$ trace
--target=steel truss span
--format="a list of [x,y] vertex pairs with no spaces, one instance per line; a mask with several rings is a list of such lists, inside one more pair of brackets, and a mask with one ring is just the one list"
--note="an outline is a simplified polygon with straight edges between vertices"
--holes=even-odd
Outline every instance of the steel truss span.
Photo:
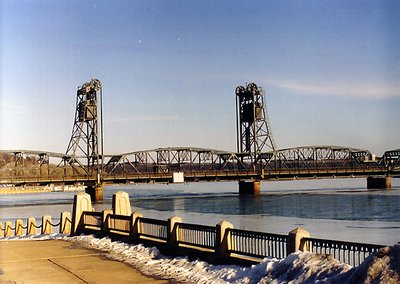
[[[400,175],[400,149],[388,151],[381,157],[376,157],[367,150],[333,146],[308,146],[284,149],[262,153],[257,158],[259,162],[256,169],[249,163],[243,162],[243,154],[239,153],[211,149],[184,147],[163,148],[119,154],[104,157],[103,181],[116,183],[135,182],[173,182],[173,173],[184,172],[185,181],[214,180],[238,180],[251,178],[258,179],[329,178],[336,177],[364,177],[372,175]],[[96,179],[95,174],[91,175],[87,165],[77,167],[77,163],[71,164],[71,157],[61,153],[20,150],[0,151],[0,184],[9,184],[86,183]],[[75,157],[84,161],[86,157]]]

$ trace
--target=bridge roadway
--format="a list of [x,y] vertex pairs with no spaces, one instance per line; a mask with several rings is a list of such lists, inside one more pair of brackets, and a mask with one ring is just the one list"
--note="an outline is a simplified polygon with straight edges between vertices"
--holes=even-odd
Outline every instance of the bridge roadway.
[[[280,180],[322,179],[339,178],[366,178],[372,176],[388,176],[388,172],[380,168],[369,168],[368,170],[356,169],[308,170],[293,170],[265,171],[262,173],[250,171],[220,171],[204,172],[200,171],[196,172],[184,172],[184,182],[215,181],[213,182],[224,181],[257,180],[263,180],[267,181]],[[96,180],[96,175],[91,176],[85,175],[65,177],[58,178],[56,177],[10,177],[1,179],[0,184],[9,185],[38,185],[61,184],[69,185],[76,184],[85,184],[87,185],[94,184]],[[168,173],[149,173],[135,174],[105,175],[102,179],[102,183],[107,184],[140,183],[173,183],[173,172]],[[400,175],[400,170],[398,169],[390,172],[391,176],[396,177]]]
[[[400,149],[388,151],[381,157],[376,157],[366,150],[357,149],[334,146],[310,146],[285,149],[259,154],[259,159],[255,164],[246,160],[246,155],[231,152],[200,148],[161,148],[115,155],[105,156],[101,177],[102,182],[107,184],[120,183],[169,183],[174,182],[174,172],[184,172],[184,182],[238,180],[282,180],[348,177],[391,177],[400,175]],[[26,185],[69,184],[77,184],[94,185],[97,180],[97,168],[90,171],[84,165],[84,157],[81,163],[68,163],[72,160],[79,161],[63,154],[46,152],[19,150],[15,151],[0,151],[0,184]]]

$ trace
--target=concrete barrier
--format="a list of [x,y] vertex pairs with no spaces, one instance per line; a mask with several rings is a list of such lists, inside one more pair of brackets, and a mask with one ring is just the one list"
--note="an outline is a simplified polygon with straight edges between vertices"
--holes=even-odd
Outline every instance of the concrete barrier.
[[289,232],[288,237],[288,250],[287,248],[288,253],[292,253],[298,251],[309,251],[308,243],[303,241],[303,238],[308,238],[310,237],[310,233],[302,228],[298,227],[293,230]]
[[34,218],[28,218],[27,223],[27,235],[36,235],[36,219]]
[[23,231],[24,227],[23,225],[23,221],[21,219],[17,219],[15,222],[15,236],[22,236],[24,234]]
[[70,212],[62,212],[60,218],[60,227],[59,232],[62,234],[67,234],[67,235],[71,234],[71,217]]
[[52,234],[53,232],[51,220],[51,216],[45,215],[43,216],[42,217],[42,227],[41,234]]
[[5,237],[9,237],[13,236],[13,234],[12,223],[10,221],[6,221],[5,224],[5,228],[4,235]]
[[178,243],[179,239],[178,238],[178,232],[177,234],[178,228],[178,223],[182,223],[182,218],[178,216],[174,216],[170,218],[169,217],[167,227],[168,229],[167,242],[171,250],[175,250],[179,246]]
[[112,206],[113,214],[120,215],[124,215],[128,216],[131,215],[131,207],[128,193],[121,191],[117,191],[113,196],[112,202]]
[[230,257],[230,250],[232,246],[230,242],[229,230],[227,229],[233,229],[233,225],[229,222],[225,220],[224,220],[217,224],[216,249],[217,258],[222,259],[226,259]]
[[72,215],[72,232],[70,233],[74,234],[78,231],[78,227],[81,221],[81,217],[83,212],[86,211],[93,211],[90,195],[86,193],[80,192],[74,196],[73,210]]

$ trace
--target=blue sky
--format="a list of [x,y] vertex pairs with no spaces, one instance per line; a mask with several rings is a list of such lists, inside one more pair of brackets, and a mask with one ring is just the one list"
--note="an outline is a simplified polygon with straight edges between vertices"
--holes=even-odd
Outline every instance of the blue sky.
[[235,111],[235,87],[253,81],[264,88],[272,131],[278,148],[308,145],[338,145],[367,149],[379,155],[384,151],[400,147],[400,18],[400,1],[252,1],[192,0],[92,1],[22,1],[0,0],[0,149],[26,149],[65,152],[74,120],[76,88],[92,78],[99,78],[103,84],[105,128],[105,153],[117,153],[171,146],[192,146],[235,151],[236,144]]

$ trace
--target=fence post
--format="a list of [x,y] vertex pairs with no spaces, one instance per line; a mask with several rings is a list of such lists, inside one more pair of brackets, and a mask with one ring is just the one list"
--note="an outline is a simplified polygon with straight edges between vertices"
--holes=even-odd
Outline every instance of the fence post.
[[123,191],[118,191],[113,195],[112,204],[112,209],[114,214],[119,215],[124,215],[128,216],[131,215],[131,209],[129,197],[128,193]]
[[23,221],[21,219],[17,219],[15,222],[15,236],[22,236],[23,234]]
[[5,228],[4,237],[11,237],[12,235],[12,225],[10,221],[6,221],[5,224]]
[[70,212],[62,212],[60,218],[60,227],[59,231],[61,234],[65,234],[70,235],[71,233],[71,219]]
[[42,216],[42,225],[41,234],[52,234],[53,230],[52,229],[51,220],[51,216],[47,215],[43,215],[45,216]]
[[222,221],[216,225],[217,230],[216,235],[216,248],[215,250],[217,259],[221,260],[225,260],[230,257],[231,242],[229,229],[233,229],[233,225],[229,222],[225,220]]
[[135,212],[131,214],[131,226],[130,237],[134,240],[132,241],[137,242],[140,238],[141,229],[140,226],[140,218],[144,215],[139,212]]
[[173,251],[178,247],[178,242],[179,238],[178,233],[178,224],[181,223],[182,223],[182,218],[177,216],[174,216],[168,219],[167,230],[167,244],[169,248]]
[[72,234],[76,234],[79,233],[79,224],[80,224],[83,211],[93,211],[92,205],[91,202],[91,198],[89,194],[82,192],[80,192],[74,196],[74,200],[72,216]]
[[293,230],[289,232],[288,236],[287,251],[288,254],[293,253],[300,250],[301,251],[309,251],[309,245],[303,240],[301,239],[310,237],[310,233],[302,228],[298,227]]
[[36,219],[34,218],[28,218],[27,223],[27,235],[36,235]]
[[113,210],[111,209],[106,209],[102,211],[102,233],[105,235],[107,235],[108,231],[108,218],[107,220],[108,215],[113,213]]
[[4,230],[2,222],[0,222],[0,238],[3,238],[4,236]]

